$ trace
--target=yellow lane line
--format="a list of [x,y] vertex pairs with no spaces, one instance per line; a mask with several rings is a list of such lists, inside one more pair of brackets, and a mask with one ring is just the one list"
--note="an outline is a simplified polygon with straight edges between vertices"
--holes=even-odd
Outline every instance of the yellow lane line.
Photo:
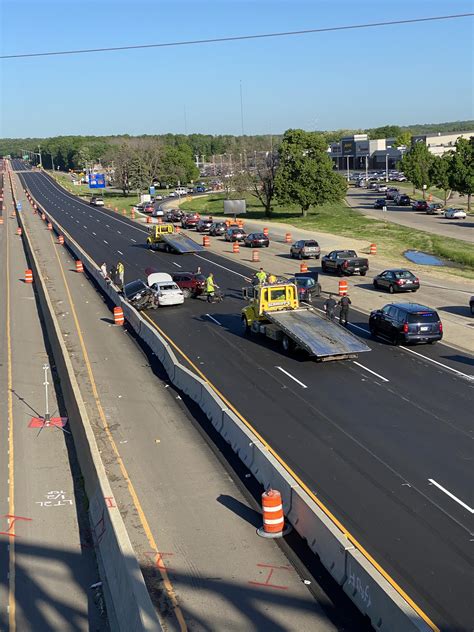
[[140,313],[160,334],[189,364],[196,372],[226,404],[236,415],[257,437],[263,444],[268,451],[273,455],[284,468],[296,481],[299,485],[342,532],[345,537],[353,544],[403,598],[417,613],[427,624],[434,632],[440,632],[440,630],[424,611],[415,603],[403,589],[379,564],[371,555],[346,528],[315,494],[307,486],[292,469],[278,454],[252,425],[229,401],[180,348],[145,312]]
[[[130,478],[114,439],[105,415],[101,402],[82,333],[74,303],[53,236],[50,236],[54,252],[58,261],[60,270],[63,280],[77,331],[95,402],[101,421],[110,443],[123,477],[127,483],[129,491],[138,514],[144,531],[151,547],[157,556],[158,561],[160,558],[160,552],[133,484]],[[187,625],[168,574],[162,564],[157,563],[162,578],[164,586],[179,624],[181,632],[187,632]]]
[[[10,254],[8,213],[6,213],[6,322],[7,348],[7,364],[8,414],[8,471],[9,483],[8,487],[9,493],[9,515],[14,516],[15,509],[14,484],[14,453],[13,420],[13,405],[12,360],[11,327],[11,297],[10,274]],[[15,632],[16,628],[16,608],[15,585],[16,574],[15,559],[15,538],[10,536],[8,549],[9,551],[9,593],[8,604],[9,632]]]

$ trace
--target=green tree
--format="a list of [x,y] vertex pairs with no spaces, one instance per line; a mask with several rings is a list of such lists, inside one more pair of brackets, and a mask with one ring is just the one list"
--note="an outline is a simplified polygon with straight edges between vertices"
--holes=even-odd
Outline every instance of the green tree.
[[265,217],[271,217],[272,211],[272,202],[275,196],[275,184],[278,165],[278,154],[275,152],[267,152],[261,160],[256,159],[255,173],[250,174],[252,195],[258,199],[263,206],[265,211]]
[[404,146],[408,148],[410,147],[411,141],[411,137],[412,135],[410,130],[401,130],[397,136],[396,137],[396,143],[397,147]]
[[380,127],[368,129],[367,132],[370,138],[371,139],[396,138],[400,133],[402,131],[400,127],[396,125],[388,125]]
[[450,188],[450,176],[451,170],[452,154],[445,154],[442,156],[433,157],[432,163],[430,169],[430,179],[433,184],[444,192],[444,204],[446,205]]
[[431,167],[433,160],[433,156],[424,142],[417,142],[403,157],[401,163],[402,170],[407,178],[413,183],[414,193],[416,188],[423,190],[423,198],[425,198],[425,187],[428,188],[431,184]]
[[347,186],[343,178],[338,174],[334,172],[332,162],[327,153],[327,144],[325,138],[319,134],[298,129],[290,130],[286,131],[279,149],[279,159],[280,163],[276,174],[275,185],[277,196],[283,203],[295,203],[301,207],[302,215],[306,216],[311,206],[338,201],[344,197]]
[[456,150],[451,159],[450,180],[450,184],[451,188],[461,194],[467,195],[468,203],[468,212],[471,208],[471,197],[474,191],[474,136],[469,139],[459,138],[456,143]]

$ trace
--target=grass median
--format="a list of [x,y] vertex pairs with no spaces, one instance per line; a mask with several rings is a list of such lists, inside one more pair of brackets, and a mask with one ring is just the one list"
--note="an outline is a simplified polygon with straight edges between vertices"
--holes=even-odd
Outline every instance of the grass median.
[[[390,222],[367,218],[356,210],[348,207],[342,203],[322,205],[311,210],[306,217],[302,217],[299,207],[274,205],[271,218],[265,218],[263,207],[254,197],[249,195],[246,199],[247,203],[246,219],[254,219],[283,222],[301,228],[374,242],[387,257],[401,259],[405,251],[411,249],[428,253],[442,258],[457,265],[450,269],[448,265],[442,269],[474,279],[474,245],[460,240],[444,237],[398,225]],[[222,215],[224,194],[212,194],[206,197],[196,198],[180,205],[182,209],[213,215]]]

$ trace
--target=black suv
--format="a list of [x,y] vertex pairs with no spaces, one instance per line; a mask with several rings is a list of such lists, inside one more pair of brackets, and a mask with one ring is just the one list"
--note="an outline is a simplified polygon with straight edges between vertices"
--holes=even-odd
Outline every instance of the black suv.
[[442,323],[437,312],[429,307],[414,303],[402,303],[398,304],[389,304],[378,310],[371,312],[369,320],[369,327],[371,334],[375,336],[379,335],[390,340],[394,345],[412,342],[417,343],[433,343],[442,339],[443,333]]
[[407,195],[399,195],[396,201],[397,206],[410,206],[411,204],[411,200],[409,196]]

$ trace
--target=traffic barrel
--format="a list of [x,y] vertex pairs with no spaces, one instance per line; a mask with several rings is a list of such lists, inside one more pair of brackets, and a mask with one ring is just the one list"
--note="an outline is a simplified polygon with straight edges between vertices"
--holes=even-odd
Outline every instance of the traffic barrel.
[[114,211],[117,212],[118,212],[119,208],[118,210],[118,207],[114,207]]
[[263,233],[267,238],[269,234],[269,230],[268,227],[264,227],[263,229]]
[[263,526],[257,530],[258,535],[269,538],[277,538],[287,534],[292,527],[285,528],[285,524],[281,494],[278,490],[269,489],[268,491],[263,492],[262,497]]
[[75,264],[76,270],[76,272],[81,273],[84,271],[83,264],[81,260],[76,260]]
[[37,204],[35,203],[33,203],[33,207],[36,211],[37,208]]
[[285,235],[285,243],[291,243],[291,233],[287,232]]
[[41,218],[44,222],[46,220],[46,216],[45,213],[43,213],[41,214]]
[[210,237],[206,235],[204,235],[202,241],[202,245],[205,247],[210,247]]
[[259,262],[260,260],[260,258],[258,250],[253,250],[252,252],[252,256],[251,261],[254,262]]
[[372,255],[376,255],[377,253],[377,248],[376,244],[371,244],[370,247],[370,254]]
[[124,208],[123,210],[122,208],[122,212],[123,216],[126,216],[126,209]]
[[33,274],[31,269],[27,269],[25,272],[25,283],[33,283]]
[[4,222],[3,217],[0,217],[0,224],[1,226]]
[[18,227],[16,231],[16,233],[18,236],[22,236],[22,228],[20,227]]
[[156,220],[158,224],[161,224],[162,223],[162,219],[161,217],[157,217]]
[[243,220],[242,219],[238,219],[237,222],[237,224],[239,228],[243,228],[244,224]]
[[52,228],[52,223],[50,222],[48,222],[47,227],[48,230],[51,231],[52,231],[53,227]]
[[300,266],[300,273],[304,273],[308,272],[308,267],[306,263],[301,263]]
[[180,226],[176,226],[174,230],[176,233],[180,233],[181,229]]
[[239,253],[240,250],[239,245],[239,244],[236,240],[232,245],[232,252],[235,253]]
[[340,280],[338,286],[339,284],[338,290],[339,288],[339,296],[344,296],[347,294],[348,290],[348,284],[347,280]]
[[131,218],[134,219],[135,219],[135,207],[132,207],[131,212]]
[[58,238],[58,242],[60,245],[64,245],[64,237],[63,235],[59,235]]
[[151,224],[152,222],[152,218],[149,216],[146,217],[146,222],[147,224]]
[[123,309],[120,307],[114,307],[113,314],[114,312],[114,324],[120,326],[124,325],[125,320],[124,317]]

